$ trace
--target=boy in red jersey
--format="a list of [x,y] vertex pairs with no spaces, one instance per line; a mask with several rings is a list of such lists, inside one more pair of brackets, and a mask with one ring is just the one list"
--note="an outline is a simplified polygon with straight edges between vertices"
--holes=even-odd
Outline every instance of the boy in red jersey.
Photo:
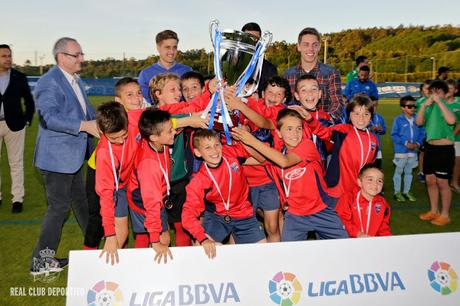
[[[218,135],[214,130],[199,129],[194,133],[193,140],[194,154],[204,160],[198,172],[194,173],[190,182],[187,186],[187,198],[182,211],[182,225],[204,248],[206,254],[210,259],[216,256],[216,243],[220,243],[232,233],[236,243],[245,243],[266,242],[265,236],[256,219],[251,205],[248,199],[249,189],[241,165],[249,156],[242,146],[237,144],[223,147]],[[204,211],[204,221],[202,225],[198,219]]]
[[358,186],[357,183],[359,172],[366,164],[371,164],[375,159],[378,148],[378,142],[375,136],[367,128],[374,111],[374,103],[366,96],[354,96],[347,106],[347,117],[350,118],[351,124],[339,124],[329,127],[325,127],[307,111],[297,106],[290,106],[297,110],[307,122],[313,134],[316,134],[320,139],[333,141],[334,145],[332,151],[331,158],[327,166],[325,180],[329,188],[328,192],[331,197],[331,204],[334,208],[339,197],[345,193],[353,191]]
[[103,134],[99,143],[96,149],[96,166],[95,189],[100,198],[100,212],[102,219],[102,225],[104,229],[105,242],[103,250],[100,255],[101,256],[106,252],[106,262],[108,262],[110,257],[111,263],[118,262],[118,258],[117,249],[123,247],[128,235],[128,206],[126,196],[126,185],[134,164],[134,157],[136,153],[138,145],[138,129],[137,124],[142,110],[132,110],[127,114],[123,105],[117,102],[108,102],[98,107],[96,115],[96,120],[99,128]]
[[[159,264],[162,258],[166,264],[168,255],[172,260],[172,255],[169,249],[169,235],[167,217],[165,207],[169,201],[170,191],[170,156],[168,146],[173,144],[176,132],[173,126],[170,114],[167,112],[155,109],[148,109],[142,115],[139,121],[139,128],[142,139],[135,161],[135,168],[131,175],[128,186],[128,199],[131,210],[131,218],[133,225],[133,229],[136,234],[136,247],[147,247],[148,241],[155,252],[156,252],[155,259]],[[143,244],[148,234],[148,239],[147,246]]]
[[[280,242],[280,232],[279,215],[280,207],[279,194],[271,176],[268,172],[265,165],[245,165],[244,168],[250,189],[250,199],[255,211],[259,210],[264,220],[264,226],[267,233],[267,242]],[[276,118],[279,111],[285,108],[283,103],[291,98],[290,88],[287,79],[276,76],[268,80],[261,90],[263,99],[257,100],[249,98],[246,105],[237,98],[229,95],[226,96],[229,106],[241,110],[243,114],[250,118],[254,118],[253,114],[247,110],[249,108],[261,115],[263,119],[268,121],[267,126],[271,124],[270,129],[276,125]],[[268,145],[273,143],[272,130],[260,128],[251,121],[246,120],[254,136]]]
[[232,129],[232,135],[236,138],[259,152],[276,165],[276,172],[281,181],[282,189],[279,193],[284,195],[283,209],[285,210],[284,226],[281,235],[281,241],[297,241],[306,240],[309,231],[315,231],[319,239],[347,238],[348,236],[339,218],[334,210],[329,207],[328,202],[327,187],[323,177],[323,170],[319,154],[312,140],[303,136],[303,120],[299,113],[290,109],[284,109],[278,113],[276,133],[285,144],[281,152],[265,145],[245,130],[238,128]]
[[[96,149],[89,159],[86,177],[86,191],[88,200],[89,220],[88,225],[85,232],[84,249],[90,250],[93,249],[98,249],[102,238],[104,235],[104,230],[102,223],[100,199],[95,190]],[[121,103],[127,112],[135,110],[142,109],[146,107],[144,103],[140,87],[138,83],[134,78],[126,77],[117,81],[115,88],[115,101]],[[128,219],[116,219],[119,224],[119,232],[121,235],[121,228],[123,228],[123,236],[127,236],[128,230]],[[132,124],[133,128],[137,131],[137,119]],[[127,118],[131,118],[129,114]],[[123,220],[123,224],[119,223]]]
[[[296,101],[288,105],[300,105],[305,109],[324,126],[328,127],[335,124],[334,123],[329,113],[326,112],[317,108],[317,106],[321,98],[322,91],[317,80],[314,76],[307,74],[297,79],[294,94]],[[321,157],[323,164],[326,165],[327,156],[333,145],[330,141],[324,141],[318,138],[317,135],[313,134],[312,139],[316,146]],[[297,100],[299,104],[296,104]]]
[[390,222],[390,206],[380,194],[382,190],[384,181],[384,173],[378,168],[371,165],[366,165],[361,169],[357,183],[359,187],[356,190],[341,197],[336,206],[336,210],[344,225],[350,237],[357,238],[379,236],[387,236],[391,235]]

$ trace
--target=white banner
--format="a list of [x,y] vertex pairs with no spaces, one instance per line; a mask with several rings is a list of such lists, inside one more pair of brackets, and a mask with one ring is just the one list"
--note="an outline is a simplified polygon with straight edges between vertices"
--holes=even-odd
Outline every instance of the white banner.
[[107,264],[99,256],[100,251],[71,251],[68,278],[68,292],[81,292],[85,294],[68,294],[67,306],[117,306],[121,305],[140,306],[163,305],[214,305],[218,304],[262,306],[277,305],[287,306],[294,305],[353,305],[390,305],[394,306],[423,305],[460,305],[460,296],[457,272],[460,272],[460,233],[414,235],[372,238],[222,246],[217,248],[217,257],[211,260],[206,257],[202,247],[172,248],[174,259],[166,264],[155,263],[153,249],[128,249],[119,251],[120,263],[113,266]]

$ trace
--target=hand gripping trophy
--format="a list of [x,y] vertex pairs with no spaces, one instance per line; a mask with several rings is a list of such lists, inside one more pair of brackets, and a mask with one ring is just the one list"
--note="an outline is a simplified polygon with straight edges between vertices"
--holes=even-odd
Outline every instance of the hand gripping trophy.
[[251,34],[235,30],[227,30],[219,31],[219,20],[213,19],[210,24],[209,30],[214,52],[214,70],[217,81],[216,91],[211,98],[210,102],[202,114],[204,119],[210,113],[209,129],[216,129],[224,132],[226,137],[227,144],[231,144],[229,128],[233,127],[238,124],[238,114],[235,112],[229,112],[225,105],[223,84],[225,81],[228,86],[234,85],[237,89],[236,94],[239,97],[249,96],[257,90],[261,74],[265,50],[272,40],[272,33],[266,31],[259,40]]

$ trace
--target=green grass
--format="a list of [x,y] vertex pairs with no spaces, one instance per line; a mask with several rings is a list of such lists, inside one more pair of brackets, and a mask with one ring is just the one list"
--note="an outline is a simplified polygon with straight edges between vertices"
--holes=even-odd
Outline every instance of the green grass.
[[[25,153],[25,181],[26,195],[24,203],[24,211],[20,214],[11,215],[11,204],[9,171],[5,149],[2,150],[1,170],[3,203],[0,207],[0,235],[2,242],[2,247],[0,251],[0,265],[2,269],[2,280],[0,284],[0,305],[65,305],[65,297],[61,296],[29,296],[28,292],[29,288],[42,287],[65,287],[67,279],[67,270],[63,271],[57,280],[49,284],[34,281],[29,274],[29,268],[31,255],[40,231],[40,225],[46,208],[46,204],[41,176],[32,164],[34,147],[37,130],[37,121],[35,117],[32,127],[27,130]],[[460,196],[456,194],[453,195],[451,214],[453,222],[445,227],[436,227],[427,222],[423,222],[418,219],[418,214],[428,209],[428,201],[424,185],[419,183],[414,177],[412,189],[417,198],[417,202],[413,204],[395,202],[391,197],[393,192],[392,185],[393,166],[391,161],[393,153],[389,135],[393,118],[400,113],[398,102],[393,98],[392,100],[382,100],[378,111],[385,117],[388,129],[387,134],[382,138],[383,148],[383,162],[385,177],[385,190],[386,197],[392,207],[391,225],[394,235],[460,231]],[[70,217],[63,229],[61,241],[57,255],[59,257],[67,257],[69,250],[82,249],[83,236],[74,218]],[[22,297],[10,296],[10,287],[24,287],[28,296]],[[109,97],[91,97],[92,104],[97,105],[110,99]]]

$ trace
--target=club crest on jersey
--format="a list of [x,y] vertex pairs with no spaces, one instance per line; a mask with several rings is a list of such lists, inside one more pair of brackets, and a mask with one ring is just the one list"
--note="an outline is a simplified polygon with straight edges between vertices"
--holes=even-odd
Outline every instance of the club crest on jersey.
[[135,138],[136,142],[139,143],[140,143],[142,138],[141,137],[140,133],[138,133]]
[[375,213],[378,214],[381,210],[381,204],[379,203],[378,202],[375,206]]
[[373,142],[371,142],[371,149],[372,151],[376,150],[377,144]]
[[294,169],[290,171],[285,174],[285,179],[290,180],[294,180],[298,179],[304,175],[306,171],[306,170],[305,166],[304,168],[300,168]]
[[231,168],[233,172],[238,172],[239,170],[239,166],[237,162],[233,162],[230,166],[230,168]]

